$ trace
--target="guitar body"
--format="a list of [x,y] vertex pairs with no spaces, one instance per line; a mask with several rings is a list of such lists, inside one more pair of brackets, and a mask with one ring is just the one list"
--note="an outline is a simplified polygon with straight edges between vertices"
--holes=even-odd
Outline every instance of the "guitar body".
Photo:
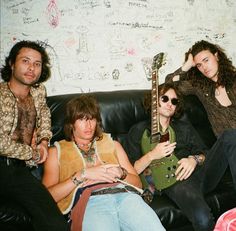
[[[160,125],[159,102],[158,83],[158,72],[159,68],[163,65],[164,61],[164,53],[162,52],[153,57],[152,71],[153,69],[152,76],[152,89],[151,94],[152,98],[151,105],[151,130],[145,130],[141,140],[141,146],[143,155],[144,155],[153,149],[157,144],[168,140],[172,143],[175,142],[175,133],[173,129],[169,126],[166,132],[162,134],[161,132]],[[144,171],[141,175],[141,179],[143,183],[144,187],[152,186],[151,188],[155,187],[159,191],[168,187],[172,185],[176,182],[175,172],[177,167],[178,158],[172,152],[172,154],[159,160],[152,161],[150,165]]]
[[[152,161],[148,168],[150,169],[150,173],[152,177],[152,179],[156,189],[160,191],[161,190],[169,187],[175,183],[176,183],[176,178],[175,173],[178,163],[178,158],[172,152],[172,154],[168,156],[161,159]],[[169,126],[168,132],[159,136],[159,141],[155,142],[152,142],[150,131],[146,129],[143,134],[141,141],[141,143],[142,153],[145,154],[154,149],[155,146],[160,142],[164,142],[168,140],[170,141],[170,143],[174,142],[175,140],[175,135],[174,130],[170,127]],[[143,174],[141,178],[143,182],[144,186],[147,183],[145,179],[145,174]]]

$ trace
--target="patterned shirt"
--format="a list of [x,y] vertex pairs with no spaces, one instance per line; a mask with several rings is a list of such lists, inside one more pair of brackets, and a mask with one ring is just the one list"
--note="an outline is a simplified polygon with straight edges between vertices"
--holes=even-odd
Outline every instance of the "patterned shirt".
[[[18,121],[18,110],[17,101],[15,97],[10,90],[8,86],[7,82],[1,82],[0,85],[0,156],[6,156],[10,158],[15,158],[23,160],[28,160],[32,158],[33,150],[29,145],[15,141],[13,138],[13,135],[17,127]],[[36,142],[39,143],[41,139],[45,138],[50,140],[52,136],[51,127],[51,120],[50,111],[46,103],[46,91],[44,85],[41,84],[37,87],[31,87],[30,93],[33,99],[36,112]]]
[[166,76],[166,82],[172,82],[174,76],[179,75],[181,80],[178,82],[178,86],[181,92],[186,95],[196,95],[202,103],[208,115],[209,120],[212,126],[212,128],[216,136],[219,136],[224,130],[231,129],[236,129],[236,80],[234,83],[233,87],[229,89],[225,89],[232,104],[229,106],[222,106],[216,98],[209,91],[201,89],[198,87],[192,85],[191,81],[187,80],[183,80],[185,76],[186,72],[185,72],[180,68],[175,71],[175,72],[170,74]]

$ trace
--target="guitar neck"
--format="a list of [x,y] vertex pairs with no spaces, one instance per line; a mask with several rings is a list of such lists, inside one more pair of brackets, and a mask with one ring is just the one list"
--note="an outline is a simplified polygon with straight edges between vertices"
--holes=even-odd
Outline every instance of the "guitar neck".
[[159,105],[158,87],[159,83],[158,72],[159,68],[163,65],[164,59],[164,53],[162,52],[160,53],[159,53],[153,58],[152,71],[152,89],[151,94],[152,98],[151,107],[151,143],[155,143],[158,141],[160,141],[160,124]]
[[158,141],[160,132],[160,126],[159,119],[160,121],[158,98],[158,78],[157,71],[155,70],[153,70],[152,75],[152,83],[151,100],[152,98],[151,107],[151,141],[152,143],[156,143]]

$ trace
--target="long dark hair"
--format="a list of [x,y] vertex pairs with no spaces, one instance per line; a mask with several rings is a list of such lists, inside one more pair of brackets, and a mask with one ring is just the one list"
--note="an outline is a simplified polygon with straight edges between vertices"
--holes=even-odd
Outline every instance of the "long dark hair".
[[[175,113],[173,117],[175,118],[179,118],[182,114],[183,110],[183,97],[176,84],[177,83],[166,83],[159,85],[158,90],[158,95],[159,97],[165,94],[168,90],[173,89],[175,92],[179,101],[176,107]],[[151,102],[152,104],[151,96],[151,92],[147,94],[146,94],[144,98],[143,105],[146,111],[149,113],[151,112]]]
[[93,138],[100,139],[102,136],[102,123],[101,119],[99,106],[97,101],[92,95],[86,94],[84,94],[76,98],[71,99],[67,104],[66,106],[66,110],[64,128],[65,139],[68,141],[72,141],[73,139],[73,130],[76,120],[81,119],[96,119],[97,123],[94,136]]
[[190,52],[193,56],[195,56],[200,52],[204,50],[208,50],[209,51],[213,54],[217,54],[219,67],[218,68],[219,73],[218,74],[218,79],[216,85],[210,80],[203,75],[198,69],[197,67],[193,67],[187,72],[186,79],[192,81],[193,85],[198,86],[203,89],[209,90],[209,89],[213,92],[215,91],[215,87],[220,85],[230,89],[236,80],[236,69],[233,65],[232,62],[227,56],[224,50],[219,46],[203,40],[196,42],[189,50],[185,55],[185,62],[188,58],[188,56]]
[[5,60],[5,64],[1,70],[1,77],[4,81],[9,82],[11,77],[12,73],[11,65],[15,63],[16,59],[17,56],[22,48],[30,48],[37,51],[41,54],[42,62],[42,70],[41,75],[38,81],[37,80],[37,84],[43,82],[44,82],[49,79],[51,74],[50,69],[50,60],[45,48],[45,44],[41,42],[27,41],[23,40],[15,44],[10,51],[9,55]]

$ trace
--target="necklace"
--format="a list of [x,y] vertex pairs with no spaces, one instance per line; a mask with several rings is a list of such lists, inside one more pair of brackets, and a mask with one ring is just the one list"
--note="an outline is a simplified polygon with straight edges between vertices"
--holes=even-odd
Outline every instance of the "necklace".
[[11,88],[10,83],[9,81],[7,85],[10,91],[13,95],[15,97],[16,101],[23,101],[28,98],[31,96],[28,94],[27,95],[23,94],[24,95],[16,94]]
[[81,153],[83,157],[87,163],[93,166],[95,165],[97,161],[97,157],[94,146],[94,141],[88,144],[79,144],[75,143],[77,147]]
[[82,144],[76,143],[77,147],[79,148],[83,148],[87,150],[88,149],[89,149],[92,143],[91,142],[87,144]]
[[11,85],[9,81],[7,84],[8,88],[12,94],[15,98],[17,102],[22,101],[23,102],[28,100],[31,96],[29,93],[27,95],[23,94],[22,95],[18,94],[17,94],[11,89]]

